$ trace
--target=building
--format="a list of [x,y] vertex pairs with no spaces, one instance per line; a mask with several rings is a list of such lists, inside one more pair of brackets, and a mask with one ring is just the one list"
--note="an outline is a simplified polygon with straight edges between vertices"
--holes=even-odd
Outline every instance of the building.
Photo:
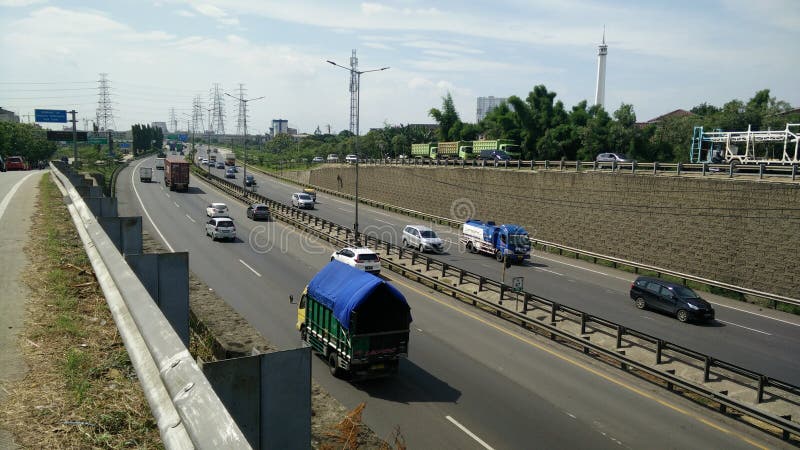
[[6,110],[1,107],[0,108],[0,122],[8,122],[19,123],[20,119],[18,115],[11,111]]
[[477,123],[484,119],[487,114],[492,110],[508,99],[506,98],[495,97],[493,96],[486,97],[478,97],[477,100],[476,123]]
[[678,109],[671,112],[661,115],[657,117],[644,122],[637,122],[636,125],[640,127],[644,127],[648,125],[658,124],[666,119],[687,116],[691,116],[695,115],[692,112],[681,109]]
[[159,128],[161,129],[163,134],[166,135],[168,132],[166,122],[151,122],[151,127],[155,128]]
[[289,133],[288,120],[280,119],[272,119],[272,125],[270,128],[270,136],[274,137],[279,134],[285,134]]
[[595,105],[601,105],[604,109],[605,97],[605,82],[606,66],[607,46],[605,42],[605,29],[603,33],[602,43],[598,47],[598,55],[597,78],[596,86]]

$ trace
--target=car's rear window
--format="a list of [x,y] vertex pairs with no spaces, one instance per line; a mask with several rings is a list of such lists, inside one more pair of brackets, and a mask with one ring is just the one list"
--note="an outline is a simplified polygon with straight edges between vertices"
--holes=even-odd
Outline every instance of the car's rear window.
[[217,223],[217,227],[225,228],[232,227],[234,226],[232,221],[218,221]]
[[268,211],[268,207],[264,206],[258,206],[260,207],[253,208],[257,211],[263,212]]
[[421,232],[421,236],[424,238],[435,238],[438,236],[431,230],[424,230],[422,231]]
[[377,254],[367,253],[366,254],[362,254],[358,255],[359,260],[366,261],[374,261],[378,260]]
[[12,162],[17,163],[22,162],[21,158],[17,157],[9,157],[7,161],[8,162]]

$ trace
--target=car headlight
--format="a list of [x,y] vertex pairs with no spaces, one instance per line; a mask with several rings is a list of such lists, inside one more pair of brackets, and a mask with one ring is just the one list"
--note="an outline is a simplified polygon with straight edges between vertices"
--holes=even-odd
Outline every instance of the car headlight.
[[701,309],[697,306],[693,304],[689,303],[687,303],[687,305],[690,309],[694,310],[698,310]]

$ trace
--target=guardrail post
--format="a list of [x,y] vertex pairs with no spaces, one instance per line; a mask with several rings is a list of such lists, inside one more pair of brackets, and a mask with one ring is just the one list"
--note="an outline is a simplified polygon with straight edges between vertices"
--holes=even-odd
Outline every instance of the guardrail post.
[[460,269],[459,272],[459,285],[462,284],[463,284],[464,274],[465,276],[465,271],[464,269]]
[[762,375],[759,375],[758,381],[757,396],[756,403],[759,404],[763,402],[764,392],[764,390],[767,380],[766,376]]
[[547,170],[549,169],[549,160],[545,160],[544,163],[544,169]]
[[631,173],[634,174],[635,174],[637,166],[637,162],[635,159],[631,164]]
[[416,263],[417,252],[411,251],[411,265],[415,265]]
[[502,305],[503,303],[504,295],[507,288],[505,284],[501,283],[499,287],[500,287],[500,291],[499,304]]
[[616,349],[620,349],[622,346],[622,338],[626,331],[625,327],[620,325],[617,326],[616,339]]
[[704,162],[702,165],[702,176],[706,176],[708,167],[708,163]]
[[391,245],[388,241],[387,243],[386,241],[385,246],[386,256],[391,255]]
[[551,314],[550,322],[551,320],[551,325],[555,325],[556,321],[556,316],[560,305],[556,302],[552,302],[551,307]]
[[682,163],[680,162],[678,162],[676,166],[676,173],[677,175],[681,175],[682,171]]
[[793,163],[792,166],[792,181],[794,181],[796,180],[797,170],[797,163]]
[[653,163],[653,175],[656,175],[658,170],[658,163],[657,161]]
[[517,160],[517,169],[520,169],[521,167],[521,155]]
[[577,160],[576,163],[576,172],[579,172],[580,170],[581,165],[581,161],[579,160]]
[[729,178],[732,178],[733,176],[734,171],[735,167],[735,162],[733,161],[730,162],[729,171]]
[[662,363],[662,354],[664,345],[664,341],[660,339],[658,339],[656,343],[656,365],[658,365]]
[[611,165],[611,169],[612,173],[616,172],[618,166],[617,161],[612,161]]
[[762,163],[759,163],[759,179],[763,179],[764,170],[764,166],[766,166]]
[[446,272],[449,266],[445,263],[442,263],[441,277],[443,278],[446,277]]
[[529,301],[530,299],[530,294],[526,292],[525,294],[524,292],[523,303],[523,308],[522,313],[525,314],[527,313]]
[[483,290],[483,286],[485,281],[485,277],[482,277],[482,275],[479,279],[478,288],[478,292],[480,292]]
[[704,362],[704,372],[703,379],[704,383],[709,381],[710,371],[711,366],[713,363],[714,359],[710,356],[706,356]]
[[581,312],[580,318],[581,322],[581,327],[580,334],[582,335],[586,334],[586,327],[587,319],[586,314],[585,312]]
[[430,269],[430,267],[431,259],[426,257],[425,259],[425,263],[426,269],[424,270],[429,271]]

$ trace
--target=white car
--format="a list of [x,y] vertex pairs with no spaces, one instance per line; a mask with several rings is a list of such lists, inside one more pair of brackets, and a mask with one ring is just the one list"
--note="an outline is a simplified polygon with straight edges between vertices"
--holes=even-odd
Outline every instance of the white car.
[[339,159],[337,154],[329,154],[327,157],[326,161],[329,163],[338,163]]
[[335,252],[331,256],[331,261],[335,260],[351,266],[357,269],[375,274],[379,273],[381,268],[380,257],[373,251],[367,248],[355,248],[347,247]]
[[312,159],[312,163],[322,163],[326,160],[320,156],[317,156]]
[[227,205],[224,203],[212,203],[207,206],[206,211],[206,215],[209,217],[225,217],[229,214]]
[[293,207],[296,207],[302,209],[314,209],[314,200],[309,194],[305,193],[293,193],[291,202]]
[[353,164],[359,161],[357,155],[353,154],[350,154],[345,157],[345,162],[348,164]]
[[431,228],[423,225],[407,225],[403,231],[402,243],[404,247],[412,247],[418,249],[420,252],[429,251],[440,253],[443,251],[443,242]]
[[235,240],[236,236],[236,231],[233,220],[227,217],[213,217],[205,224],[206,231],[206,235],[211,237],[212,240],[223,239]]

